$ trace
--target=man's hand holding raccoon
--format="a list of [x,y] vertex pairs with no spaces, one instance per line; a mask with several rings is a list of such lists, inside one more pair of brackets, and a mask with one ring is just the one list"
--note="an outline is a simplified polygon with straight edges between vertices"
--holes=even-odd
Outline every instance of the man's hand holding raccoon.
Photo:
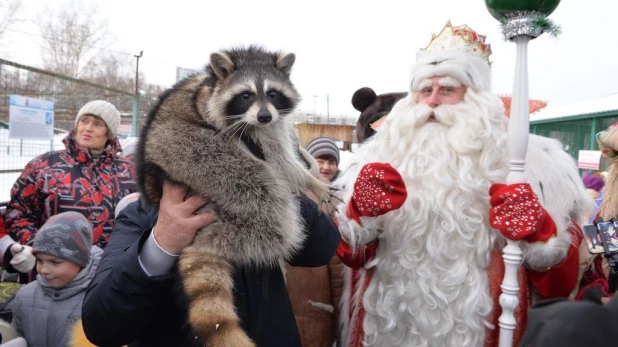
[[159,213],[157,223],[153,229],[154,237],[158,245],[169,254],[176,255],[180,254],[183,249],[192,243],[197,231],[216,220],[216,214],[212,211],[199,214],[194,214],[196,210],[208,203],[208,198],[193,196],[186,199],[187,193],[187,189],[181,186],[175,185],[167,181],[163,183],[163,191],[159,206]]

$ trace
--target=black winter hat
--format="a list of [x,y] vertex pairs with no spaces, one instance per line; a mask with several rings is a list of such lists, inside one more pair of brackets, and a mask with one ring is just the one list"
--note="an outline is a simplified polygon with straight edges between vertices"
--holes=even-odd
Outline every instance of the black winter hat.
[[372,88],[364,87],[356,91],[353,96],[351,101],[354,108],[361,112],[356,125],[356,135],[358,143],[362,143],[368,138],[375,134],[375,130],[370,125],[389,113],[396,102],[405,97],[408,94],[404,92],[398,93],[389,93],[377,95]]

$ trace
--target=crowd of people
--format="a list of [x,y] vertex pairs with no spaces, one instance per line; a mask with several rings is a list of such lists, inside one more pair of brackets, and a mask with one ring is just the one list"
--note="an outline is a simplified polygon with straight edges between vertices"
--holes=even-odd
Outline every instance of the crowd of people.
[[[123,198],[135,192],[135,169],[133,161],[123,155],[121,146],[117,135],[120,124],[120,114],[114,105],[104,100],[94,100],[83,105],[76,115],[74,127],[64,139],[65,150],[46,152],[30,161],[11,189],[11,199],[4,214],[0,231],[0,252],[3,270],[20,273],[20,282],[28,284],[20,288],[12,303],[12,324],[26,346],[67,346],[81,316],[81,304],[115,224],[115,208]],[[10,342],[18,345],[16,339]]]
[[[364,102],[356,92],[353,102],[358,110],[375,110],[371,122],[383,117],[379,127],[362,124],[363,140],[348,166],[340,168],[340,149],[334,138],[318,137],[298,149],[299,163],[324,183],[332,185],[336,199],[328,205],[309,192],[297,199],[307,235],[302,248],[290,261],[278,267],[233,267],[234,305],[243,329],[257,346],[349,347],[372,346],[498,346],[501,284],[506,269],[500,253],[508,240],[520,241],[524,262],[519,271],[519,305],[515,311],[514,346],[567,346],[608,341],[618,320],[618,304],[609,285],[614,274],[605,257],[588,252],[581,226],[618,218],[618,123],[596,135],[603,157],[612,162],[608,174],[581,173],[557,140],[531,135],[527,152],[526,183],[505,184],[509,170],[507,147],[507,122],[503,103],[491,89],[490,50],[483,37],[466,28],[452,33],[464,36],[463,46],[446,47],[437,37],[416,57],[407,93],[381,99],[372,91]],[[135,142],[121,148],[117,135],[121,116],[111,103],[97,99],[84,105],[76,115],[75,126],[64,140],[66,149],[43,154],[30,161],[11,189],[11,199],[0,225],[0,252],[3,270],[19,273],[23,284],[12,301],[12,337],[1,328],[0,346],[203,346],[203,340],[188,323],[188,299],[178,282],[178,255],[190,245],[199,229],[217,221],[216,211],[195,212],[208,203],[208,197],[189,196],[186,189],[170,182],[163,183],[163,195],[157,207],[149,204],[136,193],[136,171],[132,153]]]

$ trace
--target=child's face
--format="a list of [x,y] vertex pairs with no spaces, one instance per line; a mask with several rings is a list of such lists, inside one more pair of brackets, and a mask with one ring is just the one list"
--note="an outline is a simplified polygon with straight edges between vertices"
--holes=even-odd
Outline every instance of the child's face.
[[337,166],[336,159],[331,156],[322,156],[315,158],[318,164],[319,172],[320,176],[325,179],[329,182],[331,182],[335,176],[337,172]]
[[64,287],[66,285],[78,274],[81,269],[79,265],[63,259],[42,253],[36,253],[36,270],[47,282],[51,287],[58,288]]

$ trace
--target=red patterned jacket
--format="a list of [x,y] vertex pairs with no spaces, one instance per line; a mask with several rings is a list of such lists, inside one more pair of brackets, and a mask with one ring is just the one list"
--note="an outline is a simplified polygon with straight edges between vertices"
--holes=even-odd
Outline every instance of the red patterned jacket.
[[7,232],[12,238],[24,244],[28,244],[32,242],[36,233],[49,217],[67,211],[75,211],[83,214],[90,222],[93,228],[93,244],[105,249],[114,224],[114,210],[117,203],[126,195],[135,191],[135,169],[132,162],[119,156],[120,144],[117,138],[106,148],[98,159],[94,160],[88,149],[78,146],[74,138],[74,130],[62,140],[67,149],[44,153],[30,161],[11,189],[11,199],[6,211],[5,219]]

